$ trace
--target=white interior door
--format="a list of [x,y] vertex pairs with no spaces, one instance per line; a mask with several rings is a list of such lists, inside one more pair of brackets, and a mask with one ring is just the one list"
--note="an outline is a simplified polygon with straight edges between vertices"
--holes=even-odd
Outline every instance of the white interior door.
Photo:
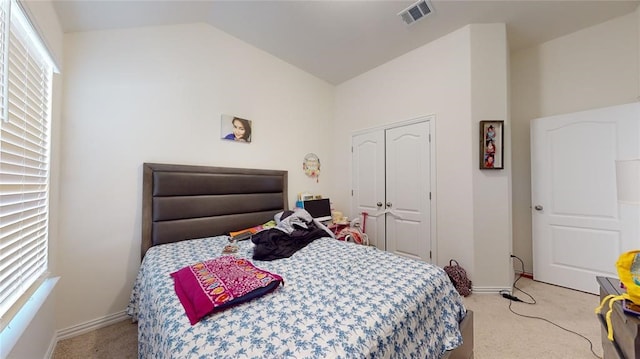
[[430,232],[430,158],[429,125],[426,121],[414,124],[393,128],[386,130],[386,200],[385,205],[388,212],[386,216],[386,236],[387,250],[400,255],[429,262],[431,249]]
[[[385,155],[384,132],[380,130],[352,136],[352,171],[352,218],[364,212],[371,214],[378,213],[381,209],[385,200],[385,175],[384,171]],[[380,249],[385,250],[385,226],[384,217],[368,216],[366,220],[366,231],[371,245],[375,246]]]
[[[599,275],[616,276],[615,263],[620,254],[637,246],[637,240],[630,234],[637,233],[640,222],[637,208],[621,206],[617,201],[615,160],[630,157],[640,158],[640,106],[634,104],[533,120],[531,126],[532,188],[532,222],[534,279],[591,293],[599,293],[595,277]],[[621,211],[625,212],[630,220],[621,221]]]

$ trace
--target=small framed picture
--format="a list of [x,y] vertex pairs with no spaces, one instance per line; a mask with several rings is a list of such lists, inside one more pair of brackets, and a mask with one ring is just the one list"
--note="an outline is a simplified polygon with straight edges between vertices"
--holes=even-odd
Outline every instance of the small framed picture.
[[479,161],[480,169],[503,169],[503,147],[504,149],[503,133],[504,121],[480,121],[480,152],[479,150],[480,156]]
[[250,143],[252,139],[252,121],[238,117],[230,115],[224,115],[224,113],[221,117],[221,139],[228,140],[245,143]]

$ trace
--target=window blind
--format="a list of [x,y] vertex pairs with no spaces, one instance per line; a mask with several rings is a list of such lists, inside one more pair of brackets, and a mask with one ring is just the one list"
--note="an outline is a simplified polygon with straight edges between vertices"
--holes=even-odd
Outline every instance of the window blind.
[[53,66],[40,41],[23,12],[14,0],[1,0],[2,24],[0,40],[1,60],[0,71],[1,77],[0,163],[0,318],[4,315],[16,302],[47,270],[48,215],[50,140],[50,115]]

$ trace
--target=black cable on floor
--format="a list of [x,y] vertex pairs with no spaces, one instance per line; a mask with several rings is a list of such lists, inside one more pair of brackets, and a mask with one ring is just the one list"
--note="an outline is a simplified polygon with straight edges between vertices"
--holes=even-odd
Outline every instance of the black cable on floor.
[[[522,270],[518,278],[514,282],[512,286],[513,287],[512,294],[505,291],[501,291],[500,294],[505,298],[509,299],[509,310],[514,314],[522,317],[541,320],[553,325],[563,330],[576,335],[584,339],[589,343],[590,349],[592,353],[596,358],[601,359],[595,352],[593,348],[593,344],[590,339],[589,339],[583,335],[569,329],[563,327],[545,318],[534,316],[526,315],[515,312],[512,308],[512,302],[520,302],[526,304],[532,305],[536,303],[535,299],[528,293],[521,289],[516,286],[516,284],[522,277],[524,273],[524,264],[522,260],[518,257],[514,255],[510,256],[517,259],[521,264]],[[515,292],[517,290],[528,296],[532,301],[524,301],[513,295]]]

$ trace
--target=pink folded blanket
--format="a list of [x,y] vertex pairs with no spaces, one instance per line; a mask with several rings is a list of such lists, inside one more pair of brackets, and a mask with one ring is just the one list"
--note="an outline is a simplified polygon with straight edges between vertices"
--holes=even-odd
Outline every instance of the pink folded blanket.
[[256,267],[246,259],[229,256],[221,257],[197,263],[183,268],[171,274],[174,279],[174,285],[176,293],[192,325],[195,324],[207,315],[231,306],[242,303],[261,296],[277,288],[283,281],[282,277]]

